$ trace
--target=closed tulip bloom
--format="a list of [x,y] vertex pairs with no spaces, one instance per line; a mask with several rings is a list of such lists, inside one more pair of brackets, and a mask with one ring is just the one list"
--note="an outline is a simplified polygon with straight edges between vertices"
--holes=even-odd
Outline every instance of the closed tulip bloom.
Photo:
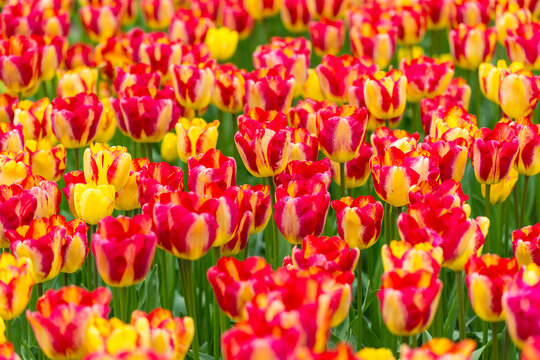
[[536,335],[540,332],[539,309],[535,305],[540,298],[540,283],[538,282],[540,270],[535,264],[531,264],[526,267],[524,266],[510,283],[507,288],[502,297],[502,302],[504,311],[506,318],[506,325],[511,338],[514,343],[518,348],[522,348],[526,340],[530,337]]
[[[507,176],[503,180],[496,184],[492,184],[490,190],[490,205],[503,204],[509,196],[513,190],[517,182],[519,177],[519,173],[514,169],[516,168],[511,168]],[[486,193],[486,185],[481,183],[481,193],[483,198],[485,199]]]
[[160,73],[152,71],[152,69],[149,65],[142,63],[137,63],[139,64],[116,68],[116,76],[113,83],[116,92],[120,93],[132,86],[137,84],[142,86],[149,87],[159,88],[161,80],[161,76]]
[[285,115],[280,112],[262,112],[261,116],[268,116],[267,121],[262,122],[256,119],[249,117],[254,115],[249,115],[239,119],[239,130],[235,135],[235,142],[243,162],[246,167],[251,174],[257,177],[268,177],[277,175],[283,171],[288,162],[291,139],[291,133],[286,127],[287,121]]
[[487,28],[483,25],[478,25],[473,27],[463,24],[459,24],[458,28],[450,30],[449,34],[450,40],[450,50],[455,61],[458,66],[469,70],[476,70],[482,62],[490,62],[495,50],[496,40],[497,37],[495,28]]
[[440,180],[442,181],[450,179],[461,181],[465,173],[469,153],[465,139],[458,139],[449,141],[434,139],[436,138],[426,137],[423,143],[419,144],[418,149],[426,152],[438,158],[440,173]]
[[218,201],[218,206],[215,213],[217,224],[216,238],[212,246],[216,247],[224,245],[230,242],[237,233],[243,216],[246,209],[240,209],[239,205],[238,196],[241,189],[235,186],[224,189],[220,188],[218,184],[210,183],[205,188],[205,192],[203,196],[214,199]]
[[88,94],[97,92],[97,88],[98,70],[94,68],[80,67],[64,72],[58,71],[59,76],[58,85],[56,91],[59,97],[73,97],[80,93],[86,93]]
[[289,31],[293,33],[300,33],[304,32],[308,30],[308,25],[311,19],[311,15],[310,15],[306,0],[284,0],[281,7],[280,14],[281,20],[285,28]]
[[32,175],[23,179],[19,184],[37,199],[37,204],[34,218],[36,219],[44,217],[48,217],[59,214],[60,210],[61,194],[56,182],[45,180],[42,176]]
[[62,253],[62,247],[67,231],[66,229],[56,225],[45,218],[34,220],[27,227],[19,227],[16,232],[7,233],[11,241],[11,250],[17,258],[26,258],[30,260],[33,265],[31,270],[32,276],[36,283],[41,283],[56,277],[60,272],[63,260]]
[[215,26],[212,20],[205,16],[198,16],[196,12],[192,9],[178,9],[172,18],[171,24],[169,28],[169,38],[175,42],[179,40],[183,43],[188,44],[198,44],[204,42],[205,37],[209,29]]
[[371,158],[370,163],[370,167],[375,189],[381,199],[393,206],[397,207],[409,204],[408,193],[411,187],[423,180],[435,180],[439,178],[440,172],[438,165],[438,159],[433,156],[429,156],[413,151],[405,153],[394,146],[384,150],[384,155],[378,155]]
[[89,323],[96,317],[107,317],[109,310],[109,304],[111,300],[111,292],[105,288],[99,288],[91,292],[82,288],[72,285],[57,290],[48,290],[43,297],[38,299],[35,312],[26,311],[26,315],[39,345],[47,357],[54,359],[70,359],[82,357],[85,351],[86,339],[86,333]]
[[469,114],[465,108],[461,105],[456,105],[449,108],[444,108],[440,107],[433,115],[433,119],[431,125],[430,136],[447,141],[455,140],[461,138],[465,140],[468,148],[470,149],[474,142],[474,137],[478,129],[476,116]]
[[408,152],[417,148],[420,136],[417,132],[411,134],[404,130],[398,129],[391,130],[385,127],[380,127],[375,129],[371,135],[370,140],[376,155],[384,155],[386,149],[390,147],[395,147],[405,152]]
[[260,68],[251,73],[246,76],[246,96],[247,100],[246,104],[248,108],[260,108],[266,111],[281,111],[286,112],[291,106],[295,88],[296,81],[292,75],[288,73],[284,65],[277,65],[270,68]]
[[29,191],[17,184],[13,185],[0,185],[0,245],[2,248],[6,248],[10,246],[10,242],[6,235],[6,231],[10,230],[15,231],[18,227],[29,224],[35,216],[38,203],[37,198]]
[[321,101],[325,100],[325,95],[323,94],[321,86],[316,70],[311,68],[307,70],[308,75],[302,91],[302,97],[305,99],[311,99],[317,101]]
[[277,14],[281,5],[282,0],[243,0],[243,4],[245,8],[248,12],[255,20],[259,20],[270,17]]
[[89,44],[79,43],[74,43],[69,46],[66,53],[65,59],[65,65],[68,70],[72,70],[80,68],[89,67],[95,66],[93,51],[93,46]]
[[516,158],[515,167],[519,173],[528,176],[533,176],[540,173],[540,127],[528,121],[517,126],[518,131],[519,145],[518,154]]
[[61,64],[67,49],[67,39],[59,36],[48,36],[50,35],[38,36],[35,35],[31,37],[37,43],[38,49],[38,60],[39,80],[44,81],[49,81],[55,77],[57,71]]
[[85,177],[87,184],[100,185],[113,185],[116,191],[121,190],[126,183],[128,179],[131,167],[131,155],[127,152],[127,148],[119,146],[109,147],[99,143],[92,144],[85,151],[83,159]]
[[[502,59],[498,60],[496,65],[489,63],[483,63],[479,65],[478,71],[480,88],[483,94],[487,99],[496,104],[499,104],[499,91],[501,80],[501,75],[507,66],[506,61]],[[518,66],[514,63],[509,66]]]
[[488,1],[483,0],[479,1],[463,0],[458,0],[451,3],[449,14],[451,27],[454,28],[458,27],[462,23],[471,26],[482,24],[488,25],[490,18],[490,5]]
[[374,73],[377,71],[377,66],[370,62],[370,60],[365,58],[359,59],[355,58],[350,55],[343,55],[339,57],[331,55],[327,55],[322,58],[321,64],[317,66],[316,71],[320,84],[321,90],[326,99],[338,104],[347,103],[349,99],[349,89],[355,79],[363,75]]
[[247,209],[253,214],[253,221],[250,228],[250,234],[255,234],[261,232],[266,226],[272,214],[270,194],[269,187],[261,185],[252,186],[247,184],[241,186],[242,191],[241,194],[240,207]]
[[91,5],[87,5],[79,8],[79,15],[83,26],[91,40],[95,42],[99,42],[111,38],[117,34],[120,28],[121,22],[121,6],[101,5],[102,6]]
[[429,327],[434,317],[439,301],[443,285],[436,275],[424,270],[411,273],[398,269],[397,270],[384,273],[382,279],[381,290],[377,293],[380,303],[380,307],[383,320],[390,331],[396,335],[406,336],[419,334]]
[[530,71],[524,70],[513,72],[502,70],[499,91],[499,103],[503,113],[514,119],[521,117],[529,116],[535,108],[540,98],[540,85],[539,78],[534,76]]
[[512,232],[512,246],[514,255],[520,267],[526,265],[533,263],[540,266],[540,223],[527,226]]
[[51,118],[52,124],[52,130],[61,143],[67,148],[78,148],[86,146],[94,139],[103,109],[103,106],[95,94],[87,94],[81,93],[73,97],[65,98],[55,98],[52,102]]
[[407,102],[417,103],[424,97],[432,98],[438,95],[443,94],[449,85],[454,74],[454,64],[450,61],[444,61],[430,58],[425,56],[423,56],[410,60],[403,60],[400,64],[400,69],[407,79]]
[[167,132],[171,130],[176,122],[181,117],[181,109],[175,104],[172,90],[169,86],[161,90],[150,87],[144,87],[137,84],[130,87],[124,92],[120,93],[118,99],[112,99],[111,104],[115,110],[116,116],[120,130],[135,141],[148,143],[161,141]]
[[324,18],[317,22],[309,22],[309,31],[316,55],[321,56],[329,54],[336,55],[339,53],[343,46],[345,38],[345,24],[343,20],[335,20],[335,21]]
[[364,88],[364,96],[367,107],[371,114],[377,118],[384,119],[391,119],[402,115],[405,109],[406,103],[406,97],[407,79],[400,70],[392,70],[388,73],[378,72],[368,78],[365,83]]
[[8,123],[13,121],[14,117],[14,110],[17,105],[19,101],[18,96],[11,96],[6,93],[4,94],[0,94],[0,123]]
[[540,34],[539,30],[540,26],[537,22],[528,22],[530,23],[521,24],[515,31],[508,35],[505,41],[505,45],[508,58],[512,61],[519,62],[525,65],[525,67],[531,70],[536,70],[540,69],[540,49],[539,44]]
[[77,184],[73,187],[74,205],[77,215],[90,225],[96,225],[103,218],[112,214],[114,209],[115,197],[115,189],[113,185],[99,185]]
[[200,195],[204,195],[206,185],[212,183],[216,184],[221,188],[225,190],[231,186],[236,184],[236,163],[234,158],[225,156],[218,149],[210,149],[204,153],[190,158],[187,163],[188,169],[188,181],[187,185],[188,189],[195,192]]
[[58,181],[62,176],[66,168],[66,149],[62,144],[52,147],[48,139],[44,139],[39,141],[31,140],[26,141],[24,151],[28,154],[30,166],[33,174],[41,176],[50,181]]
[[215,148],[217,144],[219,121],[215,120],[209,123],[201,118],[196,118],[192,120],[182,117],[175,127],[177,136],[177,146],[179,157],[186,164],[189,158],[204,153],[210,149]]
[[145,0],[141,2],[141,7],[145,22],[149,29],[154,30],[166,29],[169,26],[174,13],[174,1],[170,0]]
[[302,161],[316,161],[318,156],[319,146],[317,138],[309,133],[306,129],[298,128],[299,129],[290,128],[291,134],[291,145],[289,157],[289,161],[297,160]]
[[493,130],[486,128],[479,129],[475,134],[475,139],[471,155],[473,167],[477,181],[483,184],[494,184],[498,183],[508,176],[509,171],[514,164],[519,148],[519,141],[515,129],[511,128],[508,124],[500,122],[496,124]]
[[424,7],[420,3],[410,2],[403,5],[396,6],[396,7],[392,13],[392,21],[396,28],[397,32],[397,43],[404,46],[412,46],[420,43],[424,37],[427,30],[427,14]]
[[341,18],[345,10],[349,4],[348,0],[316,0],[314,1],[307,1],[309,12],[314,19],[324,18],[331,19]]
[[229,59],[233,56],[236,51],[237,46],[239,37],[237,32],[226,27],[219,28],[210,28],[207,33],[205,38],[205,42],[208,47],[210,51],[211,56],[215,59],[219,61],[224,61]]
[[6,40],[0,40],[0,78],[7,89],[9,93],[17,95],[21,93],[32,93],[38,84],[39,69],[38,66],[38,47],[36,42],[29,37],[21,36],[13,36]]
[[235,232],[232,236],[230,241],[220,246],[220,254],[223,256],[232,256],[237,255],[243,251],[246,248],[254,221],[253,213],[245,209],[240,209],[239,213],[242,214],[237,228]]
[[180,43],[173,43],[163,40],[156,42],[150,39],[148,42],[144,42],[141,44],[137,55],[140,59],[141,63],[147,64],[151,67],[152,71],[160,73],[163,77],[167,75],[171,65],[179,63],[181,60],[182,49]]
[[23,129],[22,125],[16,125],[8,123],[0,123],[0,151],[14,152],[18,152],[22,151],[24,146],[23,139]]
[[187,193],[176,191],[159,195],[143,209],[143,213],[152,215],[153,223],[153,229],[158,238],[158,245],[163,249],[180,258],[190,260],[196,260],[203,256],[214,244],[217,234],[218,225],[216,215],[219,204],[217,199],[203,197],[191,192]]
[[[345,188],[350,189],[361,187],[368,181],[370,174],[370,169],[369,165],[370,159],[374,154],[373,149],[369,144],[363,143],[360,147],[357,153],[353,159],[345,163]],[[340,167],[338,162],[331,162],[332,172],[332,177],[337,185],[341,185],[340,172]]]
[[63,175],[65,186],[62,190],[67,201],[69,208],[70,212],[74,218],[81,218],[77,213],[75,206],[74,195],[74,189],[76,184],[87,184],[84,176],[84,172],[81,170],[76,170],[67,173]]
[[135,215],[132,219],[122,216],[115,218],[109,216],[100,220],[97,231],[93,236],[92,243],[92,250],[100,276],[107,285],[118,287],[127,287],[141,282],[146,276],[152,264],[157,244],[157,237],[152,231],[152,219],[147,215]]
[[238,260],[230,257],[225,257],[218,260],[217,264],[209,269],[207,275],[208,279],[216,297],[217,302],[224,313],[231,318],[238,321],[246,320],[248,316],[245,304],[253,299],[256,295],[262,291],[266,291],[271,283],[272,268],[262,257],[250,257],[243,261]]
[[361,26],[354,26],[350,28],[351,49],[353,54],[357,57],[368,57],[381,69],[385,69],[390,63],[394,55],[396,48],[396,34],[394,28],[389,26],[378,27],[369,23],[366,23]]
[[299,100],[297,104],[289,109],[287,115],[289,124],[294,128],[303,128],[309,131],[313,135],[317,135],[317,121],[316,114],[319,109],[334,106],[331,102],[327,100],[319,101],[309,98]]
[[285,186],[294,181],[309,180],[313,180],[324,183],[324,184],[328,190],[332,178],[330,162],[327,158],[319,161],[302,161],[296,160],[289,162],[283,172],[275,176],[275,182],[276,186],[284,185]]
[[199,65],[191,65],[187,64],[177,65],[171,65],[169,71],[171,75],[174,89],[177,101],[183,106],[187,108],[198,110],[206,108],[209,104],[212,98],[212,94],[215,76],[212,67],[212,63],[199,63]]
[[184,189],[184,175],[182,170],[180,167],[176,167],[164,162],[152,163],[138,164],[141,165],[136,175],[140,205],[143,205],[147,203],[155,196],[164,193],[178,190],[183,191]]
[[411,206],[421,203],[430,203],[434,198],[435,200],[434,204],[440,204],[444,207],[448,208],[459,207],[463,209],[467,215],[470,215],[470,207],[466,202],[470,198],[462,192],[461,183],[454,180],[446,180],[441,182],[437,181],[421,181],[409,191],[409,197]]
[[515,259],[509,259],[501,258],[494,254],[485,254],[479,257],[472,257],[467,263],[465,267],[466,277],[466,281],[469,297],[472,307],[475,312],[482,320],[490,322],[496,322],[504,320],[505,316],[502,306],[502,296],[518,271],[517,263]]
[[74,219],[68,222],[61,216],[56,216],[55,219],[60,225],[66,227],[66,236],[64,239],[62,246],[62,254],[63,258],[61,272],[66,273],[73,273],[81,268],[88,254],[89,250],[87,235],[88,227],[82,219]]
[[442,360],[446,359],[465,360],[471,360],[476,347],[476,342],[471,339],[466,339],[454,344],[451,340],[444,338],[434,338],[429,341],[420,347],[412,349],[404,343],[401,347],[401,354],[400,359],[405,360],[423,359],[426,360]]
[[332,201],[332,207],[336,213],[337,221],[338,234],[350,247],[362,250],[371,247],[379,238],[384,210],[382,204],[370,196],[361,196],[355,199],[348,197]]
[[[126,183],[122,189],[115,194],[115,210],[127,211],[137,209],[141,207],[139,200],[140,195],[139,192],[139,181],[138,177],[140,172],[142,168],[150,163],[148,159],[144,158],[140,159],[132,159],[131,164],[131,169]],[[176,141],[174,144],[175,148],[176,146]],[[137,194],[137,196],[133,196],[133,194]],[[175,149],[175,154],[176,152],[176,147]]]
[[381,252],[383,267],[385,272],[393,271],[397,269],[401,269],[411,273],[422,270],[426,270],[434,274],[439,274],[443,258],[443,253],[441,247],[434,247],[428,243],[419,243],[414,245],[404,241],[398,241],[392,240],[389,245],[383,245]]
[[324,227],[328,210],[330,203],[330,195],[324,183],[306,180],[300,181],[293,181],[286,185],[279,186],[276,191],[276,202],[274,206],[275,214],[275,220],[278,228],[286,240],[292,244],[300,244],[305,236],[310,235],[320,235]]
[[362,108],[358,109],[348,105],[344,105],[336,110],[327,108],[319,110],[317,114],[318,136],[320,148],[327,158],[333,161],[344,163],[353,159],[364,140],[367,129],[368,112],[366,108]]
[[244,99],[246,90],[245,85],[245,71],[237,69],[234,65],[226,64],[224,65],[216,65],[214,88],[212,98],[212,102],[222,111],[234,114],[240,112],[244,106]]
[[20,258],[16,258],[10,253],[6,252],[0,255],[0,274],[2,274],[2,279],[0,282],[0,317],[5,320],[11,320],[17,318],[27,306],[29,302],[34,281],[32,277],[31,269],[32,265],[29,259],[24,257]]

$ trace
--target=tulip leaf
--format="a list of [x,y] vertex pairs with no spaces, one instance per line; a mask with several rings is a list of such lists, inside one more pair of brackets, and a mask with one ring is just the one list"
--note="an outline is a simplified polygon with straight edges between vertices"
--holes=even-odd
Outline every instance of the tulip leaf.
[[27,341],[25,341],[21,349],[21,355],[23,359],[28,360],[32,359],[35,360],[37,359],[38,352],[40,351],[38,347],[34,345],[29,345]]
[[142,282],[140,287],[137,289],[139,293],[139,299],[138,308],[142,309],[147,312],[151,311],[156,308],[160,306],[160,297],[159,286],[158,271],[157,265],[154,265],[148,274],[144,282]]
[[456,327],[457,313],[458,308],[456,292],[455,286],[450,295],[450,298],[453,299],[447,314],[445,314],[446,319],[444,323],[444,333],[448,337],[452,339],[452,337],[455,327]]

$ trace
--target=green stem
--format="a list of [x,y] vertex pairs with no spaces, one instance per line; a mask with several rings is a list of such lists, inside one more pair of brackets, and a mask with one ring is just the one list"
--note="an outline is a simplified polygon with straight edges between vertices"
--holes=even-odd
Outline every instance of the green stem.
[[148,158],[150,162],[153,162],[153,150],[152,143],[147,143],[145,144],[146,148],[146,151]]
[[509,342],[510,343],[508,330],[506,328],[505,333],[504,346],[503,355],[503,359],[506,360],[508,359],[509,346]]
[[519,211],[518,202],[517,187],[513,187],[515,188],[511,191],[513,192],[514,208],[515,226],[519,228]]
[[363,330],[363,294],[362,271],[362,253],[360,252],[359,258],[357,266],[357,348],[360,349],[362,348]]
[[[489,219],[490,218],[491,208],[490,198],[491,196],[491,186],[490,184],[486,184],[485,197],[485,207],[484,216],[488,218]],[[491,249],[491,245],[489,239],[489,231],[488,233],[485,237],[485,246],[488,253]]]
[[518,228],[521,228],[524,224],[524,220],[526,209],[525,210],[526,204],[526,202],[527,190],[530,176],[524,176],[524,181],[523,186],[521,203],[520,210],[520,216],[519,221]]
[[271,202],[272,208],[272,215],[270,220],[272,228],[272,244],[271,248],[272,258],[272,265],[275,270],[279,267],[279,252],[277,226],[275,219],[275,214],[274,210],[275,204],[275,193],[276,191],[273,177],[267,177],[268,182],[270,191]]
[[499,359],[499,355],[498,336],[498,323],[493,321],[492,326],[492,358],[493,360],[497,360]]
[[81,170],[80,167],[80,159],[79,148],[74,148],[74,160],[75,170]]
[[63,283],[64,287],[69,285],[69,274],[67,273],[63,273]]
[[[213,302],[213,353],[214,359],[219,359],[219,343],[218,339],[221,337],[220,330],[220,314],[218,315],[220,312],[216,297],[214,297]],[[220,255],[218,246],[212,249],[212,261],[214,267],[216,265]]]
[[391,240],[392,235],[391,234],[392,229],[391,225],[392,217],[392,208],[393,208],[389,203],[385,203],[385,211],[384,215],[385,229],[385,242],[388,246],[389,245]]
[[412,335],[412,339],[411,346],[412,348],[416,348],[418,344],[418,335],[414,334],[416,335]]
[[8,342],[12,342],[16,339],[11,339],[11,334],[12,320],[5,320],[5,334],[4,332],[5,337]]
[[164,249],[159,249],[157,250],[160,254],[160,264],[161,277],[160,281],[161,285],[160,287],[161,293],[161,299],[162,297],[161,303],[164,308],[169,308],[168,301],[168,287],[167,264],[166,257],[167,255]]
[[345,163],[339,163],[340,175],[340,196],[341,198],[345,197]]
[[465,311],[463,283],[463,271],[458,271],[460,272],[455,272],[456,276],[456,281],[458,301],[458,315],[459,337],[460,341],[465,339],[466,335],[465,325],[466,327],[465,318]]
[[120,287],[120,310],[121,320],[125,322],[127,322],[128,321],[127,316],[127,288],[125,287]]
[[488,324],[486,321],[482,321],[482,344],[485,345],[487,344],[488,340]]
[[193,341],[192,343],[193,357],[194,360],[199,360],[199,330],[197,324],[197,316],[195,300],[195,293],[193,285],[193,280],[192,261],[178,258],[178,262],[185,302],[187,311],[189,316],[192,317],[195,324],[195,331]]
[[264,37],[264,42],[266,45],[269,41],[269,36],[268,25],[265,17],[264,16],[261,20],[261,24],[263,29]]
[[410,337],[408,336],[402,336],[402,344],[408,345],[409,347],[410,343]]

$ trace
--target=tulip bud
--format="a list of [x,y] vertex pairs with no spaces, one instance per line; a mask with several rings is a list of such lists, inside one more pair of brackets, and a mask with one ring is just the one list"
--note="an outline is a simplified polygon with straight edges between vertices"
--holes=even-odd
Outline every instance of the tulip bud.
[[183,106],[187,108],[198,110],[206,108],[209,104],[212,98],[212,93],[215,76],[210,63],[200,63],[196,65],[183,64],[179,65],[173,65],[169,68],[177,101]]
[[218,135],[218,128],[220,124],[218,120],[208,123],[204,120],[200,118],[196,118],[192,120],[182,117],[175,127],[177,136],[177,146],[178,154],[181,160],[186,163],[190,157],[196,156],[216,147]]
[[5,320],[11,320],[17,318],[24,310],[27,306],[29,302],[34,281],[32,277],[31,270],[32,265],[29,259],[24,257],[18,258],[6,252],[0,255],[0,270],[4,274],[4,278],[0,282],[0,317]]
[[495,49],[497,35],[495,29],[479,25],[472,27],[462,23],[455,29],[450,30],[449,34],[450,40],[450,49],[453,57],[458,66],[470,70],[476,70],[482,62],[490,62]]
[[226,27],[219,28],[210,28],[207,33],[205,38],[205,42],[208,47],[210,51],[211,56],[215,59],[219,61],[224,61],[229,59],[233,56],[236,51],[237,46],[239,37],[237,32]]
[[87,184],[98,185],[113,185],[116,192],[120,191],[127,182],[131,167],[131,156],[125,147],[118,146],[110,147],[98,143],[92,144],[85,151],[83,160],[85,179]]
[[87,223],[91,225],[96,225],[103,218],[112,214],[114,209],[115,197],[115,189],[113,185],[92,185],[82,184],[78,183],[73,189],[74,197],[74,205],[76,213]]

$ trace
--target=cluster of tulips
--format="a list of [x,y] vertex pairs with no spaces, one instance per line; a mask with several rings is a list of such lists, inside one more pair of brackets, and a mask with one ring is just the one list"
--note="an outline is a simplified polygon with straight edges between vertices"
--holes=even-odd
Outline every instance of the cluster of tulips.
[[533,190],[540,189],[540,109],[540,0],[0,0],[0,248],[0,359],[98,359],[357,360],[540,359],[540,222],[540,196]]

